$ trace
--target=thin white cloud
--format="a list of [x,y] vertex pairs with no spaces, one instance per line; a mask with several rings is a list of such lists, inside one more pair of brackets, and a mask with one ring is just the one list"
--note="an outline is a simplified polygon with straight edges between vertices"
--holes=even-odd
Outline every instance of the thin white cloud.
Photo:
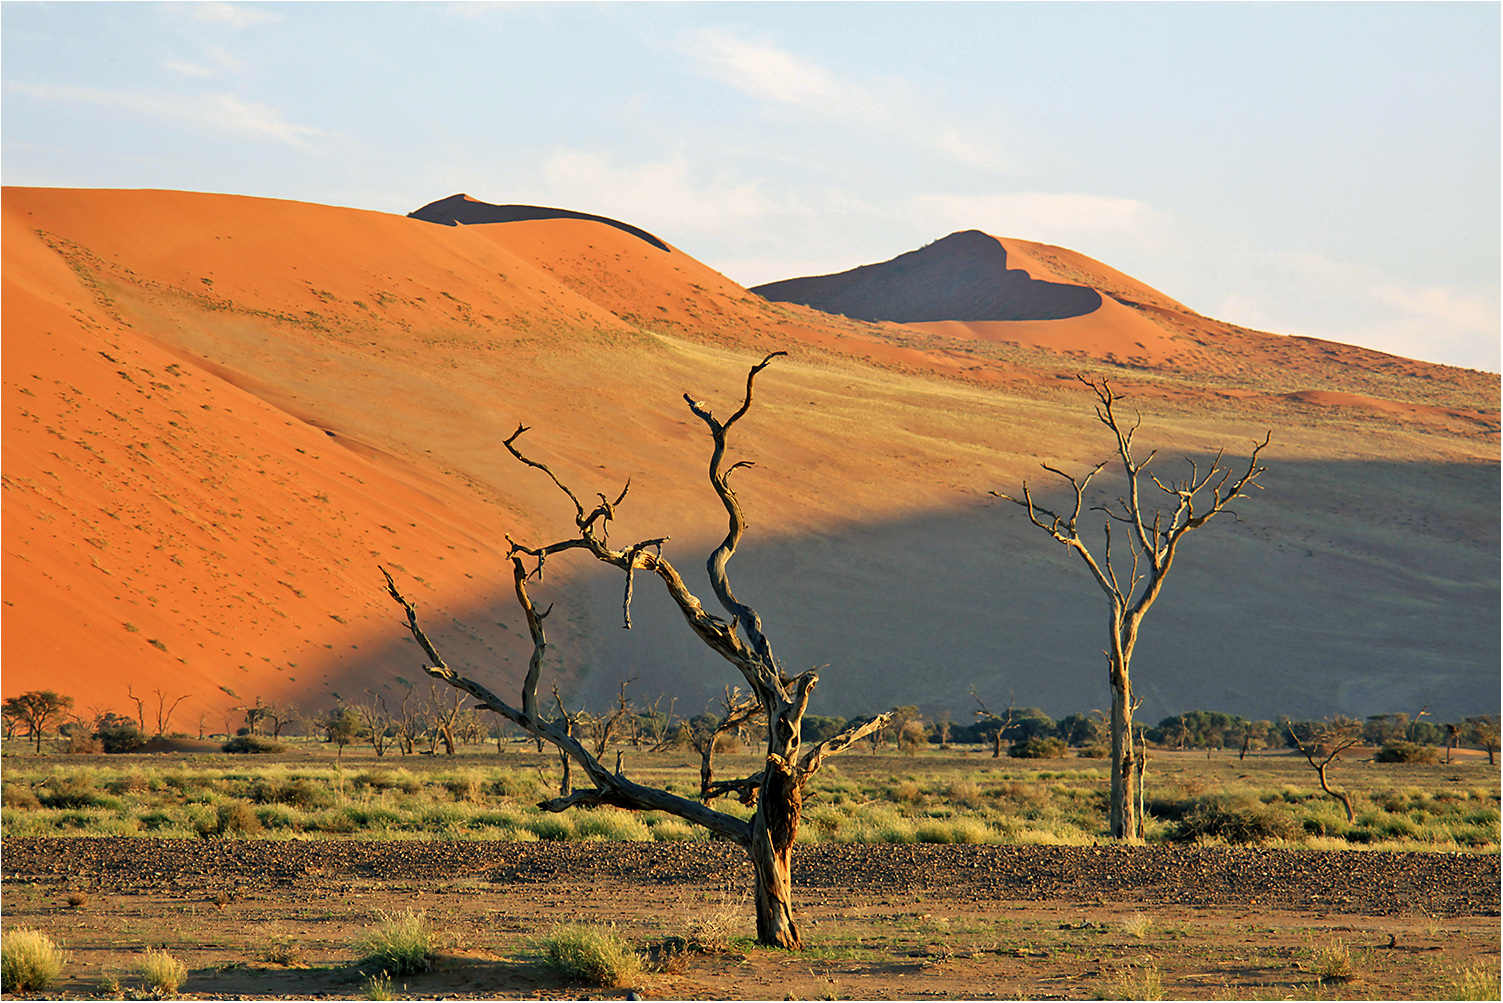
[[824,69],[771,45],[746,40],[717,29],[702,29],[681,35],[682,48],[713,76],[750,95],[781,103],[822,107],[845,102],[859,93],[840,84]]
[[940,152],[957,161],[991,170],[1002,170],[1006,165],[1004,156],[990,143],[973,136],[964,135],[960,130],[951,129],[944,132],[937,139],[935,145]]
[[215,71],[200,65],[178,60],[173,60],[162,64],[165,68],[186,76],[205,78],[214,76]]
[[199,62],[191,62],[183,60],[172,60],[164,63],[163,67],[187,76],[207,78],[218,76],[222,70],[235,71],[243,69],[245,64],[241,60],[222,48],[216,46],[208,49],[205,53],[214,66],[205,65]]
[[993,171],[1013,169],[1009,159],[993,142],[977,135],[971,126],[952,123],[947,116],[911,94],[901,80],[886,80],[880,93],[846,80],[826,68],[768,42],[748,39],[724,30],[710,28],[682,32],[676,48],[693,58],[704,73],[746,94],[785,109],[896,134],[913,147],[971,166]]
[[237,29],[244,29],[255,25],[280,23],[283,19],[281,15],[263,7],[250,7],[222,2],[197,2],[187,5],[197,20],[207,23],[225,25]]
[[241,99],[226,93],[192,95],[144,94],[60,85],[38,85],[8,82],[5,87],[45,100],[66,101],[117,108],[148,117],[170,119],[201,127],[210,127],[240,135],[284,143],[306,150],[315,150],[314,140],[325,138],[329,135],[321,129],[286,122],[277,109]]
[[726,174],[697,184],[686,161],[680,158],[620,168],[605,158],[573,150],[555,155],[546,165],[543,176],[552,198],[570,208],[606,215],[650,229],[657,227],[682,232],[707,232],[750,226],[779,208],[763,194],[755,183],[738,183]]

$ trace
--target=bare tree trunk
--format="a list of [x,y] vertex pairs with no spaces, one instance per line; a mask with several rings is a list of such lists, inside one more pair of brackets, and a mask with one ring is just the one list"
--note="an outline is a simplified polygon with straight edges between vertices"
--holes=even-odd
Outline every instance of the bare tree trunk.
[[753,824],[751,844],[748,848],[755,876],[755,902],[759,943],[798,950],[802,944],[793,916],[791,890],[791,857],[801,812],[802,784],[779,755],[769,754]]
[[1110,828],[1112,838],[1120,840],[1136,840],[1139,829],[1137,813],[1135,749],[1132,742],[1133,708],[1130,682],[1125,671],[1113,670],[1111,725],[1112,753],[1113,768],[1110,798]]
[[[1111,504],[1090,506],[1105,515],[1103,526],[1104,545],[1100,561],[1080,535],[1078,525],[1090,481],[1109,464],[1104,460],[1080,478],[1043,463],[1043,468],[1069,483],[1074,503],[1067,513],[1057,513],[1037,504],[1025,480],[1022,498],[992,492],[1025,508],[1031,522],[1077,554],[1107,597],[1111,608],[1109,660],[1112,695],[1111,730],[1112,778],[1110,820],[1112,838],[1130,841],[1141,837],[1142,825],[1136,792],[1138,776],[1132,739],[1133,698],[1129,672],[1137,631],[1171,570],[1179,542],[1254,487],[1265,468],[1258,466],[1259,453],[1269,444],[1270,436],[1254,445],[1246,472],[1234,480],[1219,451],[1206,471],[1188,457],[1189,477],[1177,481],[1147,476],[1165,495],[1170,507],[1151,512],[1141,501],[1139,479],[1155,454],[1140,461],[1133,456],[1132,440],[1141,423],[1141,416],[1130,423],[1120,420],[1114,406],[1123,398],[1105,379],[1077,377],[1097,395],[1096,418],[1114,434],[1127,492]],[[1128,556],[1113,555],[1112,523],[1125,524]]]

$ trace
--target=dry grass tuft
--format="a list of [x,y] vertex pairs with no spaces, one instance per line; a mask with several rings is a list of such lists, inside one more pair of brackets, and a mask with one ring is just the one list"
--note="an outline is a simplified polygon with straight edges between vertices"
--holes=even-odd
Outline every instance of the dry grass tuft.
[[1311,971],[1323,982],[1343,982],[1350,981],[1356,977],[1349,951],[1344,942],[1338,939],[1329,946],[1315,950]]
[[148,948],[144,957],[137,967],[137,972],[144,980],[148,989],[158,997],[172,996],[177,995],[188,974],[186,965],[165,951],[154,948]]
[[376,924],[355,938],[354,947],[363,954],[359,965],[389,976],[405,976],[425,972],[430,968],[435,955],[433,934],[424,912],[409,909],[393,913],[379,912]]
[[5,932],[0,938],[0,988],[9,993],[37,991],[50,987],[58,978],[66,960],[64,953],[47,935],[33,928],[21,927]]
[[541,945],[546,963],[564,977],[606,987],[625,987],[640,979],[645,969],[643,958],[610,928],[579,924],[562,924],[554,929]]

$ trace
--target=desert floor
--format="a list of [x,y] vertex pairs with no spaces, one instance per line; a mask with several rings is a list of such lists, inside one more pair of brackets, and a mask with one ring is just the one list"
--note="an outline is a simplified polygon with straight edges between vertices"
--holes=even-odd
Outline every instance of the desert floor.
[[[215,845],[120,839],[25,840],[6,848],[6,924],[39,926],[67,946],[72,964],[48,997],[99,998],[116,981],[128,996],[139,981],[131,969],[146,946],[161,946],[187,964],[186,998],[363,998],[368,984],[351,941],[384,910],[421,909],[446,940],[433,971],[396,981],[402,998],[623,998],[629,988],[650,999],[1096,999],[1103,998],[1364,999],[1459,998],[1468,971],[1497,971],[1497,858],[1465,855],[1235,851],[1211,848],[1152,847],[1130,852],[1139,860],[1123,869],[1124,850],[1054,847],[810,846],[798,853],[797,896],[808,949],[799,955],[755,946],[750,940],[749,869],[737,848],[715,844],[397,843],[226,841]],[[605,922],[659,965],[632,987],[606,989],[563,981],[543,964],[537,942],[557,922]],[[707,925],[735,931],[718,950],[671,955]],[[1320,978],[1321,952],[1345,947],[1354,977],[1340,982]],[[1424,894],[1374,895],[1371,887],[1399,874]]]

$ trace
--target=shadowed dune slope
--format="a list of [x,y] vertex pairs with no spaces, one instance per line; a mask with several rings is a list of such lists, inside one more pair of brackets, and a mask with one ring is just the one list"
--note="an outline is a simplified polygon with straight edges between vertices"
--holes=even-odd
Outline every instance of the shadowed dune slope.
[[792,279],[753,287],[753,291],[773,301],[792,302],[869,321],[919,322],[928,321],[1011,321],[1054,320],[1088,314],[1101,306],[1101,295],[1089,287],[1032,278],[1024,269],[1009,269],[1007,249],[998,239],[974,230],[957,232],[922,248],[885,262],[831,275]]
[[659,239],[643,230],[623,222],[604,217],[562,209],[522,205],[496,205],[479,201],[461,193],[428,204],[410,213],[409,217],[447,225],[496,223],[546,219],[578,219],[606,224],[636,236],[663,251],[669,251],[668,246]]
[[[633,484],[611,530],[616,542],[671,535],[666,552],[704,596],[703,558],[725,524],[705,478],[708,437],[681,401],[687,391],[725,415],[738,403],[748,366],[773,349],[790,351],[760,378],[758,400],[731,443],[752,530],[731,569],[740,594],[759,606],[788,667],[830,663],[814,711],[847,714],[903,702],[964,717],[970,689],[1063,713],[1102,705],[1101,598],[1062,551],[985,493],[1036,476],[1040,459],[1084,470],[1108,454],[1074,372],[1118,378],[1144,416],[1139,441],[1162,448],[1160,465],[1225,444],[1235,457],[1271,427],[1267,490],[1187,543],[1182,570],[1146,626],[1138,680],[1147,717],[1203,705],[1251,714],[1389,711],[1428,699],[1437,715],[1469,713],[1496,688],[1498,583],[1497,378],[1334,346],[1330,356],[1287,338],[1283,355],[1238,356],[1204,332],[1203,367],[1125,368],[1105,356],[863,322],[765,301],[670,245],[666,251],[611,223],[572,217],[450,227],[401,216],[274,200],[177,192],[6,189],[4,195],[4,694],[49,687],[76,696],[79,707],[132,711],[187,694],[169,729],[223,731],[257,698],[315,709],[427,683],[383,589],[378,564],[396,575],[451,661],[510,693],[526,667],[525,629],[512,598],[505,535],[534,544],[567,537],[573,508],[543,476],[515,462],[499,443],[525,421],[524,446],[587,498]],[[622,580],[559,554],[537,593],[555,606],[549,660],[565,691],[598,706],[624,673],[697,707],[735,678],[693,641],[650,581],[638,580],[633,632],[620,630]],[[1081,323],[1112,308],[1169,336],[1144,308],[1193,317],[1164,297],[1120,302],[1132,280],[1101,273],[1102,309],[1049,324]],[[1008,267],[1058,271],[1069,263],[1062,249],[1013,250]]]

